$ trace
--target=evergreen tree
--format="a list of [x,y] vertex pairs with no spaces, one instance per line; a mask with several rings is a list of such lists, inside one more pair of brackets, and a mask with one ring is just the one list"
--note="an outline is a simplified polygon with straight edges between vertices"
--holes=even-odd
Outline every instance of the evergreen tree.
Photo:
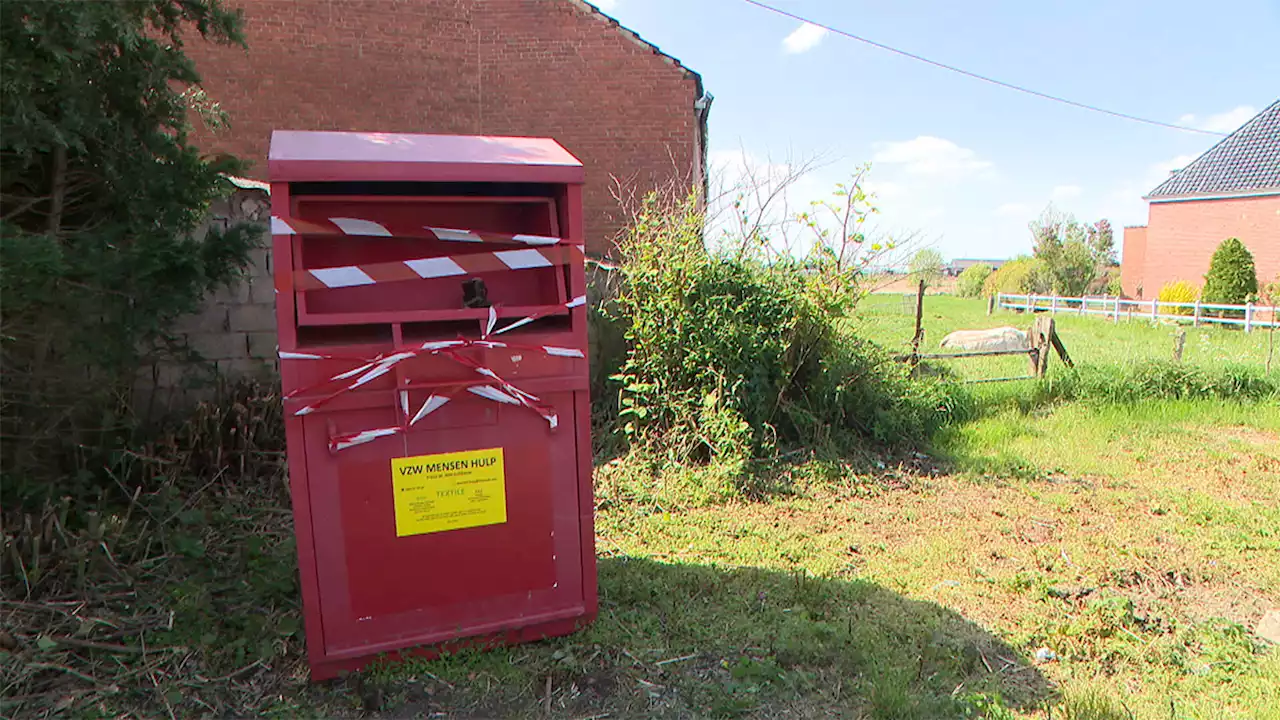
[[1203,302],[1217,304],[1244,304],[1258,293],[1258,285],[1253,255],[1238,238],[1228,238],[1219,245],[1212,257],[1201,297]]
[[79,476],[103,464],[84,455],[109,444],[128,416],[122,402],[148,351],[164,343],[172,319],[196,309],[205,293],[233,277],[246,260],[252,235],[244,229],[196,238],[193,233],[225,184],[219,174],[237,168],[233,159],[204,159],[188,139],[188,115],[212,109],[203,101],[194,64],[182,53],[185,38],[243,45],[240,13],[225,10],[217,0],[96,0],[92,2],[7,1],[0,4],[0,226],[0,302],[3,306],[3,437],[7,442],[2,465],[7,482],[28,471],[52,477]]

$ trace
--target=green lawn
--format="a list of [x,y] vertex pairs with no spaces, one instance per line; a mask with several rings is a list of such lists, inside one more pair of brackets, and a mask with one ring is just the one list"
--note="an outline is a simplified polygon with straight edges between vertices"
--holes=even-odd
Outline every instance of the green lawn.
[[[155,655],[116,654],[29,640],[44,677],[70,671],[97,681],[97,690],[70,675],[63,690],[0,708],[29,717],[260,715],[276,717],[828,718],[1038,718],[1042,720],[1271,720],[1280,717],[1280,652],[1254,639],[1250,631],[1264,609],[1280,606],[1280,403],[1149,401],[1126,405],[1073,403],[1039,407],[1002,401],[1026,391],[1026,382],[984,386],[985,413],[942,434],[927,455],[882,456],[880,463],[804,460],[776,471],[782,491],[759,501],[712,505],[637,503],[627,493],[639,483],[696,484],[701,470],[654,467],[625,458],[597,467],[597,527],[601,612],[597,623],[575,636],[517,647],[378,668],[362,676],[319,686],[307,684],[292,575],[293,549],[278,476],[269,487],[221,485],[169,498],[180,524],[111,548],[118,556],[138,558],[128,582],[108,574],[102,602],[45,609],[13,601],[7,605],[67,636],[84,631],[84,617],[115,622],[132,612]],[[1061,334],[1075,358],[1092,363],[1139,362],[1168,355],[1170,329],[1060,316]],[[1213,329],[1190,332],[1186,360],[1193,363],[1264,362],[1266,336]],[[931,346],[950,329],[1030,324],[1027,315],[986,316],[982,302],[930,296],[925,319]],[[873,296],[853,322],[888,345],[909,338],[912,321],[897,298]],[[957,371],[977,375],[1010,370],[974,362]],[[231,541],[248,533],[261,539],[248,545]]]
[[[658,471],[622,460],[598,469],[597,484],[602,613],[595,627],[571,639],[422,666],[454,686],[447,697],[479,713],[549,714],[555,717],[697,717],[702,716],[924,718],[983,717],[1207,719],[1280,717],[1280,656],[1263,648],[1248,632],[1263,610],[1280,602],[1280,406],[1174,401],[1103,407],[1072,404],[1026,412],[1000,400],[1024,392],[1025,382],[980,387],[990,408],[981,418],[943,433],[933,457],[868,473],[837,463],[810,463],[791,470],[792,492],[761,501],[699,507],[637,506],[628,490],[638,483],[694,484],[699,473],[681,468]],[[1172,328],[1139,323],[1114,325],[1094,318],[1059,317],[1060,333],[1078,361],[1121,364],[1166,357],[1172,345]],[[1189,331],[1185,361],[1210,366],[1265,361],[1266,335],[1208,329]],[[1006,313],[987,318],[981,301],[928,297],[925,324],[932,345],[951,329],[1029,325],[1029,317]],[[872,296],[854,320],[862,331],[890,345],[910,337],[912,322],[898,297]],[[1018,374],[1024,361],[999,358],[956,368],[963,375]],[[459,691],[486,678],[482,696]],[[389,672],[392,684],[406,675],[403,669]],[[1054,659],[1037,664],[1042,647]]]
[[[938,449],[955,464],[949,475],[829,476],[770,502],[664,512],[622,507],[600,514],[600,534],[610,552],[685,566],[747,567],[814,578],[817,587],[875,587],[877,596],[916,608],[926,626],[891,618],[897,632],[883,633],[878,622],[856,642],[857,654],[876,658],[860,673],[830,660],[817,666],[844,678],[849,692],[837,700],[853,717],[965,717],[962,705],[951,704],[941,686],[987,698],[1003,697],[1001,705],[1032,716],[1111,718],[1280,718],[1280,658],[1251,639],[1247,630],[1280,596],[1280,407],[1163,402],[1101,409],[1070,406],[1031,415],[1004,411],[947,433]],[[856,595],[822,610],[857,623],[885,616]],[[832,638],[812,637],[797,667],[810,668],[834,643],[841,653],[854,651],[843,633]],[[824,710],[834,699],[789,689],[771,694],[777,703],[804,697]],[[720,655],[735,647],[721,638],[668,647],[672,653],[717,647]],[[872,700],[887,681],[900,701],[889,710]],[[1058,659],[1038,666],[1027,662],[1040,647],[1050,649]],[[751,638],[755,629],[746,616],[730,638]],[[1112,710],[1071,716],[1071,710],[1091,704]],[[951,660],[943,670],[933,666],[939,652]],[[732,614],[705,622],[733,623]],[[827,613],[804,624],[829,622]]]
[[[1132,364],[1172,359],[1175,336],[1180,328],[1186,332],[1183,362],[1210,367],[1237,366],[1264,367],[1268,354],[1269,341],[1274,343],[1271,373],[1280,378],[1280,338],[1263,329],[1247,334],[1238,329],[1215,326],[1190,327],[1140,320],[1113,322],[1100,316],[1083,316],[1061,311],[1054,316],[1058,332],[1073,360],[1079,363],[1102,364]],[[977,329],[1011,326],[1026,331],[1031,325],[1031,315],[1005,310],[986,315],[986,300],[930,295],[924,301],[923,324],[925,335],[922,352],[940,352],[939,343],[949,333],[956,330]],[[894,349],[908,348],[914,329],[914,297],[895,294],[875,294],[866,297],[860,305],[852,323],[858,330]],[[1026,374],[1027,361],[1023,356],[944,361],[963,378],[1006,377]]]
[[[600,469],[598,526],[602,612],[594,627],[573,638],[420,666],[435,678],[401,668],[386,672],[391,687],[409,676],[445,692],[436,708],[525,717],[551,708],[551,717],[758,717],[1195,719],[1280,717],[1280,655],[1265,650],[1247,631],[1280,596],[1280,407],[1162,401],[1108,410],[1071,406],[1029,415],[1003,411],[947,433],[938,447],[952,471],[932,474],[907,467],[869,474],[830,464],[799,469],[793,493],[764,501],[676,509],[619,502],[623,476],[643,471],[620,462]],[[1051,662],[1034,662],[1041,647],[1054,653]]]

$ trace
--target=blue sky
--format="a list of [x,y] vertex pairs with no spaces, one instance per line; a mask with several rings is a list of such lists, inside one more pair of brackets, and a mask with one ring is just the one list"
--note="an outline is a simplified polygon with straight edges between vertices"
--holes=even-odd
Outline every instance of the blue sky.
[[[734,182],[743,153],[756,165],[822,156],[827,163],[797,186],[788,201],[797,210],[852,173],[861,162],[872,162],[869,186],[878,193],[880,231],[899,235],[914,233],[948,257],[1008,257],[1031,249],[1026,224],[1050,202],[1086,221],[1107,218],[1118,228],[1147,222],[1143,193],[1216,142],[1215,137],[1140,124],[1069,107],[973,80],[800,24],[736,0],[600,0],[596,5],[700,74],[715,99],[710,124],[712,163],[724,182]],[[1280,0],[1159,0],[1077,0],[1073,2],[898,0],[776,0],[771,4],[838,28],[998,79],[1129,114],[1229,132],[1280,95]]]

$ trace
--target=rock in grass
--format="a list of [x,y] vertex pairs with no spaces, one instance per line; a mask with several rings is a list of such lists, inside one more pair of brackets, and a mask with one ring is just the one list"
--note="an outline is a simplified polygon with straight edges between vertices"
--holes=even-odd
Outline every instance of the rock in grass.
[[1263,615],[1254,631],[1255,635],[1262,639],[1275,644],[1280,645],[1280,609],[1274,609],[1267,612]]
[[1052,662],[1058,659],[1057,654],[1052,650],[1046,647],[1042,647],[1035,651],[1034,657],[1036,664],[1043,664]]

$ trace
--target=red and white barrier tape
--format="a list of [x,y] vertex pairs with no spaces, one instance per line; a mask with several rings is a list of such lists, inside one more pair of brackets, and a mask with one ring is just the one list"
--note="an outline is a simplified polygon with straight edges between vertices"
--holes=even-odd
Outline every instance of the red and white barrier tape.
[[427,279],[501,271],[550,267],[568,264],[575,254],[582,257],[581,246],[532,248],[436,257],[338,267],[308,269],[295,271],[295,289],[302,291],[349,287],[410,280]]
[[[344,383],[331,393],[295,411],[294,416],[304,416],[340,396],[388,373],[398,364],[408,359],[429,355],[446,357],[474,371],[487,379],[471,383],[462,383],[456,388],[496,402],[523,406],[541,415],[553,430],[558,426],[558,416],[554,409],[542,403],[538,397],[521,390],[477,362],[459,354],[459,350],[473,347],[528,352],[541,352],[552,357],[585,358],[583,350],[557,346],[512,344],[488,338],[555,312],[551,310],[521,319],[497,331],[493,329],[498,318],[493,307],[482,340],[463,339],[425,342],[420,346],[370,358],[366,357],[279,351],[280,360],[349,360],[360,364],[320,382],[287,393],[284,399],[290,399],[336,383]],[[332,437],[329,448],[334,452],[391,435],[402,433],[450,400],[452,393],[433,392],[416,412],[410,415],[408,390],[399,390],[402,422],[398,426],[373,429]],[[580,296],[563,305],[568,310],[585,304],[585,296]]]
[[289,217],[271,216],[271,231],[273,235],[333,235],[375,237],[395,237],[432,239],[449,242],[503,242],[538,246],[564,244],[581,244],[558,237],[529,234],[509,234],[427,226],[352,218],[335,217],[320,221]]
[[[559,308],[545,310],[515,321],[499,329],[495,329],[498,320],[495,306],[491,306],[488,321],[484,333],[484,337],[501,334],[530,323],[534,321],[554,314],[558,314]],[[560,306],[568,311],[586,304],[586,295],[581,295]]]
[[456,350],[472,347],[491,348],[503,348],[523,352],[541,352],[549,356],[573,358],[583,358],[585,354],[579,349],[551,346],[516,345],[491,341],[462,339],[451,341],[433,341],[412,349],[370,359],[308,353],[279,351],[280,360],[355,360],[363,364],[313,384],[287,393],[284,399],[291,399],[301,395],[308,394],[335,383],[344,383],[331,393],[294,412],[295,417],[309,414],[343,394],[356,389],[388,373],[399,363],[412,358],[428,355],[439,355],[456,361],[501,384],[507,384],[490,371],[456,354]]
[[[446,393],[432,392],[412,416],[409,415],[409,391],[400,390],[400,407],[403,417],[402,424],[334,436],[329,441],[329,449],[335,453],[348,448],[370,442],[379,438],[403,433],[429,415],[452,400],[453,392]],[[457,391],[465,390],[480,397],[506,404],[521,405],[531,408],[549,422],[549,426],[553,431],[558,425],[558,416],[554,409],[542,404],[537,397],[522,392],[508,384],[504,385],[505,391],[491,385],[480,383],[460,387]]]

